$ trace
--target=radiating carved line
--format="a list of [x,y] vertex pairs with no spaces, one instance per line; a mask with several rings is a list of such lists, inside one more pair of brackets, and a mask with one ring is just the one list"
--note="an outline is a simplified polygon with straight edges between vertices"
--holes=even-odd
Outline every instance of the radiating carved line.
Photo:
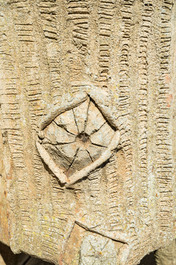
[[41,123],[40,128],[40,130],[42,130],[56,118],[57,116],[66,111],[72,109],[76,107],[85,101],[86,101],[86,100],[88,96],[86,93],[82,93],[79,98],[74,99],[71,103],[69,102],[63,106],[59,107],[61,108],[56,107],[56,109],[51,112],[46,118],[45,116],[45,120]]
[[106,161],[112,156],[112,151],[117,148],[118,145],[120,140],[120,134],[117,130],[113,138],[112,139],[111,143],[109,144],[108,148],[99,158],[89,165],[85,167],[81,170],[76,172],[71,176],[70,180],[66,186],[67,187],[68,187],[78,181],[84,178],[85,177],[92,171],[98,167]]
[[48,166],[62,184],[68,183],[64,186],[68,187],[70,186],[79,180],[83,179],[85,177],[92,171],[98,167],[106,161],[111,157],[113,153],[112,153],[117,147],[119,143],[120,139],[120,132],[118,131],[116,131],[109,145],[107,150],[96,160],[89,165],[85,167],[81,170],[80,171],[76,171],[70,178],[70,181],[68,180],[66,175],[64,174],[63,170],[59,168],[50,156],[49,154],[42,145],[38,142],[36,142],[36,146],[43,160]]
[[91,157],[90,153],[86,148],[86,151],[88,154],[92,162],[93,162],[93,158]]
[[87,114],[86,119],[84,125],[84,132],[85,132],[88,121],[88,116],[90,105],[90,101],[91,103],[90,98],[89,96],[88,108],[87,109]]
[[75,113],[73,108],[72,110],[74,118],[74,122],[75,122],[78,133],[80,133],[79,130],[76,118]]
[[80,148],[77,148],[76,152],[67,170],[68,171],[72,166],[76,158]]
[[76,135],[73,133],[68,130],[67,129],[64,124],[59,124],[54,121],[53,121],[56,125],[62,128],[68,133],[72,135]]
[[[105,150],[94,162],[92,157],[88,151],[87,152],[91,159],[92,163],[77,171],[71,175],[68,179],[63,170],[59,168],[59,167],[51,157],[47,150],[40,143],[40,139],[36,144],[37,148],[43,160],[48,166],[51,170],[56,176],[62,184],[66,184],[65,187],[70,187],[71,185],[84,178],[91,172],[108,160],[113,154],[113,150],[117,148],[118,144],[119,144],[120,134],[117,127],[116,121],[114,121],[113,116],[110,110],[105,107],[103,103],[99,104],[101,100],[97,100],[97,95],[92,95],[91,96],[87,93],[80,93],[76,98],[69,101],[66,105],[62,105],[61,107],[56,109],[50,113],[47,117],[42,123],[40,127],[39,138],[43,139],[44,135],[43,131],[46,127],[48,125],[59,115],[64,112],[72,109],[74,118],[74,122],[75,122],[78,130],[77,119],[74,112],[74,108],[78,106],[84,102],[89,98],[89,104],[87,110],[87,117],[84,123],[84,129],[85,131],[88,121],[87,122],[88,117],[90,101],[94,104],[103,116],[105,121],[102,125],[97,131],[103,126],[106,122],[113,127],[114,134],[108,147],[104,146],[95,143],[91,143],[95,146],[100,147],[105,147]],[[78,149],[69,167],[71,167],[77,155],[79,149]],[[94,97],[92,101],[92,96]],[[99,94],[98,97],[99,99]]]

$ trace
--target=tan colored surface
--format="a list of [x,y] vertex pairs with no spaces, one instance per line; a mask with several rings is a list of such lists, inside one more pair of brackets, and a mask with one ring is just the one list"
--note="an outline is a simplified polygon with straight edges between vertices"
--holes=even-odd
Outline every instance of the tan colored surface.
[[175,239],[172,243],[165,247],[159,249],[156,253],[156,261],[157,265],[176,265],[176,242]]
[[[47,0],[0,0],[0,127],[2,138],[0,142],[1,161],[0,198],[0,240],[9,244],[15,253],[22,251],[60,265],[72,264],[71,258],[77,264],[82,264],[81,257],[87,258],[90,254],[85,252],[92,240],[95,250],[92,259],[95,264],[106,264],[111,263],[135,265],[148,253],[170,243],[175,238],[176,228],[175,198],[176,146],[176,84],[175,73],[176,51],[176,3],[172,0],[124,0],[120,1],[110,0]],[[55,163],[54,157],[59,155],[54,150],[54,144],[73,139],[76,127],[67,121],[72,119],[66,111],[72,110],[76,104],[75,116],[78,121],[77,127],[82,132],[86,116],[87,104],[80,112],[79,105],[83,93],[92,100],[89,126],[84,128],[92,141],[108,144],[107,137],[114,130],[120,130],[120,143],[109,158],[69,188],[59,182],[55,172],[48,166],[48,162],[43,160],[36,147],[38,136],[42,139],[42,131],[46,131],[53,141],[51,155]],[[55,123],[66,122],[65,129],[72,130],[72,136],[68,137],[60,126],[58,133],[55,125],[51,128],[47,125],[61,114],[63,116]],[[82,164],[85,168],[90,162],[83,151],[74,170],[81,170]],[[62,154],[66,152],[68,160],[73,157],[72,150],[62,149]],[[66,249],[71,249],[72,241],[75,245],[69,258],[65,253]],[[104,121],[109,123],[111,129],[100,127]],[[103,152],[93,148],[99,160]],[[93,126],[97,127],[97,135],[91,136]],[[100,254],[103,244],[108,241],[106,249]],[[61,163],[63,170],[71,164]],[[80,240],[76,239],[77,232]]]
[[0,265],[5,265],[5,263],[1,255],[0,257]]
[[[6,176],[5,170],[5,166],[2,159],[0,161],[0,241],[3,241],[5,244],[9,244],[9,227],[8,222],[9,224],[9,206],[7,197],[9,192],[8,185],[11,178],[11,170],[9,166],[9,171],[7,175]],[[5,141],[3,142],[2,135],[0,132],[0,152],[1,154],[6,153],[7,157],[9,155]],[[9,161],[6,161],[6,166],[8,162]],[[5,146],[3,149],[3,145]]]

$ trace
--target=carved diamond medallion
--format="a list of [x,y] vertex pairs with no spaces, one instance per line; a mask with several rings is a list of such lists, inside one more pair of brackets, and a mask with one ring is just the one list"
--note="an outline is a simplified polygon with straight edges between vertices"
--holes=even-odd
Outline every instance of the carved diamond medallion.
[[63,108],[57,111],[48,118],[48,122],[44,122],[39,133],[39,139],[36,144],[41,157],[53,173],[57,176],[61,183],[65,184],[68,186],[85,177],[93,170],[109,159],[112,154],[112,152],[117,146],[119,142],[119,131],[110,124],[93,99],[88,95],[77,102],[77,101],[64,109]]

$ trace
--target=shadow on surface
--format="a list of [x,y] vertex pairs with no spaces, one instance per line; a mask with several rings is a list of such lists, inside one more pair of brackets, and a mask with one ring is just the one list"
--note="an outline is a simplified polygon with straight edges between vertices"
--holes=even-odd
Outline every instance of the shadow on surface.
[[[0,243],[0,254],[3,260],[4,261],[0,260],[0,265],[53,265],[52,263],[49,263],[37,258],[32,257],[24,253],[18,254],[17,255],[13,254],[13,253],[9,247],[2,243]],[[148,255],[145,256],[141,261],[139,265],[156,265],[155,261],[154,252],[153,252]],[[3,263],[4,262],[4,264]]]
[[0,261],[0,265],[54,265],[51,263],[49,263],[37,258],[32,257],[24,253],[18,254],[15,255],[8,246],[0,242],[0,256],[1,260]]
[[155,252],[151,252],[151,253],[147,255],[143,258],[139,264],[140,265],[156,265],[155,258]]

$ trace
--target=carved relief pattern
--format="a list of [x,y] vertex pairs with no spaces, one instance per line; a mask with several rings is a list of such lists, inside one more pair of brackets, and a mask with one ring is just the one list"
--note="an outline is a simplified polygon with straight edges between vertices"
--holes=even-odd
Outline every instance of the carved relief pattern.
[[103,115],[94,101],[88,96],[82,101],[71,108],[60,111],[60,113],[52,120],[48,122],[50,123],[39,132],[39,140],[36,144],[38,150],[41,156],[44,161],[59,180],[63,184],[67,183],[67,186],[72,184],[86,176],[93,170],[111,157],[113,150],[117,148],[120,135],[118,129],[111,127],[109,123]]
[[[35,1],[3,0],[0,6],[0,22],[1,33],[0,43],[2,56],[1,65],[0,116],[2,138],[0,150],[3,161],[3,181],[7,178],[7,196],[10,202],[10,220],[11,226],[8,232],[11,247],[15,253],[22,251],[48,260],[56,264],[62,264],[62,257],[69,256],[65,264],[79,264],[79,259],[74,263],[71,257],[74,251],[82,255],[82,263],[86,264],[89,254],[85,251],[85,246],[89,249],[89,242],[97,242],[95,253],[92,249],[92,263],[99,257],[100,262],[115,264],[115,251],[109,252],[114,259],[100,257],[99,252],[108,253],[110,245],[120,244],[120,248],[126,247],[123,257],[117,260],[125,265],[125,256],[127,265],[138,264],[141,258],[149,252],[166,244],[175,236],[175,179],[176,151],[175,138],[176,132],[174,87],[172,63],[175,59],[175,20],[176,6],[173,0],[124,0],[120,1],[110,0],[39,0]],[[102,108],[100,102],[104,93],[106,93],[104,104],[107,110],[114,108],[114,115],[109,116]],[[108,238],[108,242],[102,251],[103,245]],[[97,98],[92,97],[92,93],[97,94]],[[78,95],[85,93],[83,97]]]

